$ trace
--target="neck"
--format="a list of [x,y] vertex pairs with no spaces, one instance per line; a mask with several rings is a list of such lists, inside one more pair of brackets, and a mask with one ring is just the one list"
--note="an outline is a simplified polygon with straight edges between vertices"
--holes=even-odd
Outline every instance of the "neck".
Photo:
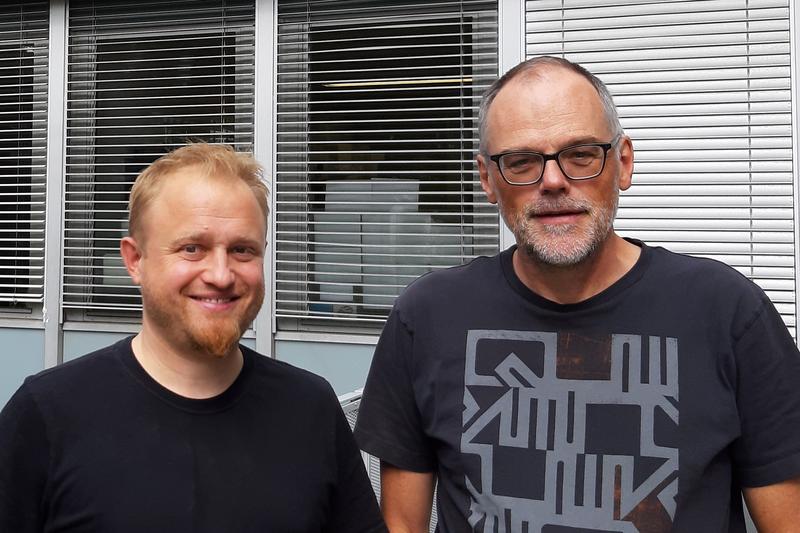
[[562,304],[578,303],[598,294],[623,277],[635,265],[641,251],[639,247],[612,233],[606,241],[589,257],[574,266],[560,266],[545,264],[529,256],[521,247],[516,249],[513,256],[514,271],[522,282],[532,291],[549,300]]
[[145,323],[142,330],[133,340],[132,347],[134,355],[143,368],[154,380],[167,389],[183,397],[194,399],[204,399],[216,396],[228,389],[238,376],[243,366],[243,356],[237,345],[227,356],[217,357],[193,351],[183,350],[172,345],[164,338],[154,333]]

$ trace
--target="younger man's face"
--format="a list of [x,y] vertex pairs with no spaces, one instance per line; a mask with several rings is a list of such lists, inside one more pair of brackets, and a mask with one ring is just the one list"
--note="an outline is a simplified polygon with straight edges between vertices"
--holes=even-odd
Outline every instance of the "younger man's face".
[[254,319],[262,304],[264,295],[263,263],[266,238],[265,218],[251,189],[241,180],[201,176],[197,168],[189,167],[175,172],[167,177],[151,204],[143,212],[140,236],[133,237],[139,254],[133,261],[126,259],[134,281],[141,285],[144,309],[143,325],[180,352],[223,357],[236,351],[238,340]]

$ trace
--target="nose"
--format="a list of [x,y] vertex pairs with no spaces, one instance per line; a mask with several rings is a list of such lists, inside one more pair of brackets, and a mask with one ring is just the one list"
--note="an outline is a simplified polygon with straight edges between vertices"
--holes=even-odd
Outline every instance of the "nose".
[[231,267],[230,260],[226,249],[215,248],[212,252],[207,255],[201,279],[208,284],[220,288],[229,288],[235,281],[235,274]]
[[556,160],[553,159],[546,162],[539,185],[543,194],[553,194],[561,192],[567,192],[570,186],[570,180],[565,176]]

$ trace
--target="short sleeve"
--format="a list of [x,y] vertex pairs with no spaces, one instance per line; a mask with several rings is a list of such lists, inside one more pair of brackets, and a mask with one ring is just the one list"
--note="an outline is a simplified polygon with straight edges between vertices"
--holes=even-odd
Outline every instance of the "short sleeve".
[[0,413],[0,531],[20,533],[43,531],[43,505],[47,468],[49,461],[49,447],[46,434],[46,429],[40,413],[26,385],[23,385],[12,397]]
[[360,406],[355,432],[356,439],[363,450],[399,468],[417,472],[432,472],[437,464],[428,440],[422,429],[421,417],[415,398],[413,380],[410,370],[413,345],[413,334],[401,319],[400,312],[396,306],[389,317],[377,345]]
[[741,425],[741,436],[733,445],[733,455],[741,485],[750,487],[769,485],[795,477],[800,476],[800,354],[791,336],[774,306],[765,297],[761,310],[736,343],[735,350],[737,361],[737,403]]
[[375,494],[369,481],[362,458],[354,439],[349,424],[337,402],[336,411],[335,437],[337,472],[337,482],[331,507],[332,514],[324,530],[332,533],[341,531],[370,533],[387,531],[380,513]]

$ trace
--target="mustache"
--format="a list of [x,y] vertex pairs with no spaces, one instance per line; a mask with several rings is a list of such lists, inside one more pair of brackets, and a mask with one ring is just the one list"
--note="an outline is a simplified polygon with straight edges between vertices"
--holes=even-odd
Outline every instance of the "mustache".
[[573,211],[581,211],[592,212],[592,205],[590,201],[572,198],[562,197],[555,199],[540,199],[530,203],[525,206],[525,213],[526,217],[548,214],[556,212]]

